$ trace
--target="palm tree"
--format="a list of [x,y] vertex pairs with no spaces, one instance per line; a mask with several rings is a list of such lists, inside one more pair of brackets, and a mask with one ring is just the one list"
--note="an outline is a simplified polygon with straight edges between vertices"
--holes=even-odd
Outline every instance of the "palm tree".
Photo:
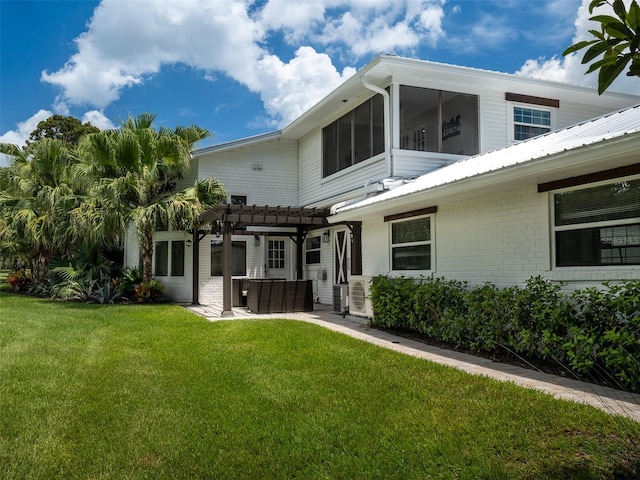
[[81,200],[80,191],[76,190],[71,174],[73,163],[72,148],[58,140],[46,138],[22,148],[11,144],[0,144],[0,152],[12,157],[11,166],[0,169],[0,246],[7,256],[18,258],[29,265],[35,277],[39,279],[45,274],[52,257],[64,258],[70,254],[79,237],[71,226],[69,212],[78,207]]
[[86,234],[105,244],[114,244],[122,241],[127,227],[131,221],[135,226],[143,263],[143,281],[148,282],[152,278],[153,235],[161,224],[176,230],[190,230],[198,226],[198,218],[207,208],[221,202],[226,196],[223,185],[216,179],[196,181],[192,187],[179,191],[175,191],[177,181],[183,178],[191,166],[191,152],[194,144],[210,135],[208,131],[197,126],[154,129],[152,125],[155,118],[153,114],[142,114],[137,117],[131,117],[124,121],[120,129],[107,130],[87,135],[81,139],[78,149],[79,158],[75,176],[89,185],[91,194],[79,209],[74,212],[73,221]]

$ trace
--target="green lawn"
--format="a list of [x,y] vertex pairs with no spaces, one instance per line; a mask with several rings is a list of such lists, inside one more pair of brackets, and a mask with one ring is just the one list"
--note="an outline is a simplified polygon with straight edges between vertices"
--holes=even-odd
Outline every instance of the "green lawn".
[[84,479],[325,478],[471,479],[610,478],[614,470],[622,471],[630,457],[629,439],[640,436],[639,424],[615,419],[596,409],[557,400],[541,393],[482,378],[389,351],[310,324],[291,321],[234,321],[210,323],[176,306],[95,306],[58,303],[0,292],[0,479]]

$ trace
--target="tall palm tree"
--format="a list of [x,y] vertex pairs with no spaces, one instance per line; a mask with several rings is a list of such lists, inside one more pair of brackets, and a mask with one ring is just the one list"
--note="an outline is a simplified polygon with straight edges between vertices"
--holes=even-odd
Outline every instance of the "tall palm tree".
[[191,152],[195,143],[211,135],[208,131],[197,126],[155,129],[152,124],[155,118],[153,114],[142,114],[124,121],[119,129],[107,130],[87,135],[80,141],[78,151],[79,157],[75,176],[90,185],[91,196],[74,212],[73,221],[88,235],[107,244],[121,242],[130,221],[135,225],[143,263],[143,280],[148,282],[152,278],[153,235],[161,224],[176,230],[190,230],[197,226],[198,218],[209,207],[219,203],[226,197],[225,189],[217,179],[197,180],[192,187],[179,191],[175,190],[177,183],[191,168]]

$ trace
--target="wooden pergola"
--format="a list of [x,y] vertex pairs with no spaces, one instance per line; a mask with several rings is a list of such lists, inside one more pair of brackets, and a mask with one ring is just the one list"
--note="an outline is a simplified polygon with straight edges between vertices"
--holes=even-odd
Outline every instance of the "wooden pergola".
[[[211,225],[208,230],[193,230],[193,304],[199,304],[199,243],[206,234],[215,233],[222,236],[223,248],[223,316],[232,316],[232,296],[231,292],[232,284],[232,235],[289,235],[296,244],[296,270],[298,280],[303,278],[303,243],[308,231],[329,226],[327,219],[330,213],[328,208],[315,208],[280,206],[267,206],[232,204],[221,204],[205,212],[200,218],[200,225]],[[361,233],[360,223],[349,225],[354,235],[354,243],[357,242],[358,248],[357,258],[361,265],[360,247]],[[290,232],[262,230],[251,230],[251,227],[288,227]]]

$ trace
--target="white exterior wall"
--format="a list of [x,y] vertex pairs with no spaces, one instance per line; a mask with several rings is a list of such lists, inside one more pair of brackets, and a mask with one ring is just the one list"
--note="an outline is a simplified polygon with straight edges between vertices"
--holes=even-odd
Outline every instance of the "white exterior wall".
[[265,205],[280,205],[295,206],[298,200],[298,141],[276,139],[275,140],[224,151],[205,154],[199,157],[198,178],[205,178],[214,177],[221,181],[225,187],[229,195],[246,195],[248,204]]
[[[431,275],[464,281],[477,285],[489,282],[501,287],[524,283],[530,277],[539,275],[550,280],[559,282],[565,290],[572,290],[609,281],[629,279],[640,279],[640,270],[636,267],[573,267],[553,268],[553,235],[550,214],[551,193],[538,193],[535,185],[441,205],[433,216],[432,227],[435,235],[435,267]],[[389,224],[381,218],[366,219],[363,223],[363,275],[390,274],[390,255]],[[409,277],[412,272],[395,272]]]
[[[211,242],[222,240],[214,235],[207,235],[200,241],[199,250],[200,263],[199,270],[199,303],[203,304],[222,303],[223,297],[223,276],[211,276]],[[265,239],[261,237],[261,246],[255,246],[253,236],[237,236],[233,235],[232,241],[247,241],[247,278],[264,278],[264,251]],[[244,278],[245,276],[234,277],[231,278]]]
[[[192,288],[193,246],[188,248],[185,243],[184,276],[155,276],[155,247],[153,262],[154,274],[154,278],[162,283],[166,287],[165,295],[170,301],[181,303],[191,303],[192,299]],[[164,231],[154,233],[154,246],[156,241],[169,241],[169,268],[171,264],[171,241],[176,240],[181,240],[186,241],[192,238],[190,234],[183,232]]]

